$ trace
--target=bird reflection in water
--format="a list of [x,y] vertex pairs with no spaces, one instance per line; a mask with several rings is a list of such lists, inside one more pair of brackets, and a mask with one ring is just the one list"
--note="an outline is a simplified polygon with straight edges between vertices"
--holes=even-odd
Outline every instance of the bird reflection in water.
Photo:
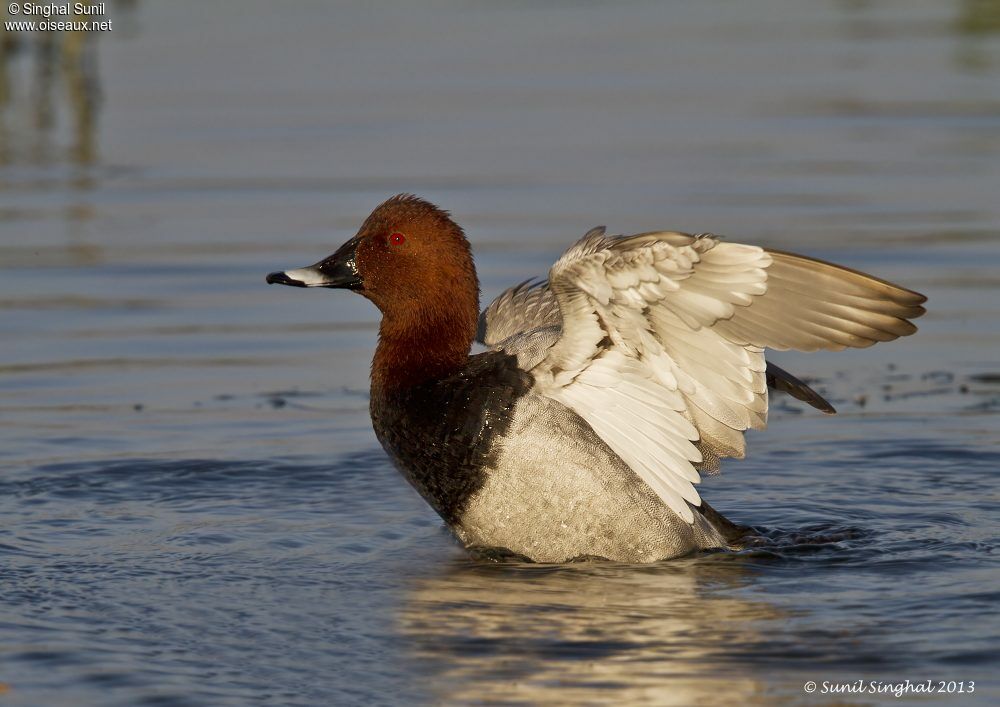
[[746,663],[734,664],[726,655],[746,654],[746,648],[772,639],[786,618],[778,607],[759,600],[741,598],[738,590],[749,582],[754,568],[737,555],[699,556],[643,567],[591,562],[556,566],[519,563],[492,564],[458,559],[438,574],[417,580],[399,614],[400,629],[434,697],[446,702],[563,703],[613,702],[617,704],[742,704],[773,701]]

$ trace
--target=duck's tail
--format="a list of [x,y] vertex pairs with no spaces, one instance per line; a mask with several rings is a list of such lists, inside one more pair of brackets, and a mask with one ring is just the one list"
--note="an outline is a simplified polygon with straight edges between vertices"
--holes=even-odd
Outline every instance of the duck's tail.
[[743,547],[745,538],[754,532],[751,527],[737,524],[731,521],[723,516],[702,499],[700,508],[700,512],[723,537],[731,549],[739,549]]

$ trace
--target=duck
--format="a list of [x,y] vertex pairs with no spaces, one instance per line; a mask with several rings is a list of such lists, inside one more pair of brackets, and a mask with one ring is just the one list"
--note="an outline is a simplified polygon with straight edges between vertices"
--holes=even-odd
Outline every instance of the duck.
[[375,435],[399,471],[470,552],[498,552],[534,562],[561,563],[589,558],[643,564],[703,551],[742,548],[749,529],[727,519],[700,497],[701,476],[718,473],[721,459],[745,457],[745,431],[767,427],[769,389],[786,393],[828,414],[835,409],[809,385],[765,359],[767,350],[819,351],[866,347],[915,333],[913,320],[925,313],[923,295],[865,273],[790,252],[731,242],[713,234],[658,231],[609,236],[603,226],[591,229],[559,257],[544,279],[528,280],[505,290],[480,313],[478,279],[469,240],[448,212],[413,194],[398,194],[375,208],[352,238],[315,265],[267,274],[265,282],[296,287],[346,289],[369,299],[382,313],[370,375],[370,413]]

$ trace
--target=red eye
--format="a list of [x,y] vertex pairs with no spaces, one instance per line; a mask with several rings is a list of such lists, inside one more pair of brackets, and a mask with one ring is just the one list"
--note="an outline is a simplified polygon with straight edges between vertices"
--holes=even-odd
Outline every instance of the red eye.
[[396,232],[391,234],[389,239],[391,244],[396,245],[400,245],[404,243],[406,239],[402,233]]

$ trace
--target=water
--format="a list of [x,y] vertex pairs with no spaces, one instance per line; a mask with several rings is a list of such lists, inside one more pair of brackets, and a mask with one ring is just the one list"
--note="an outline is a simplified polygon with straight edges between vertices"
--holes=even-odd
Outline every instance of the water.
[[[0,700],[11,705],[520,703],[897,703],[891,694],[805,696],[805,681],[975,681],[975,693],[924,700],[997,703],[997,477],[1000,443],[1000,6],[995,0],[801,3],[763,0],[745,3],[465,3],[393,4],[109,2],[113,33],[52,43],[5,35],[0,96],[0,608]],[[704,231],[835,260],[903,283],[931,297],[918,336],[862,352],[775,356],[784,367],[818,382],[841,411],[832,419],[776,398],[770,431],[750,436],[750,457],[703,483],[704,497],[730,517],[759,528],[766,540],[744,553],[711,553],[646,567],[498,565],[468,558],[384,460],[367,420],[366,379],[376,313],[361,297],[264,286],[265,272],[314,262],[348,237],[375,203],[398,191],[414,191],[452,210],[474,242],[486,297],[547,267],[565,246],[596,223],[627,233],[661,227]]]

